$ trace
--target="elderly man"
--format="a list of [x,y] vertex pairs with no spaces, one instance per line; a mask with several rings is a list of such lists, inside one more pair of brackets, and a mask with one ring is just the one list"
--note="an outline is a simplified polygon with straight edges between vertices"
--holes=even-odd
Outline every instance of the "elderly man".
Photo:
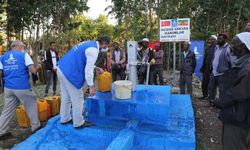
[[223,143],[223,150],[250,150],[250,90],[249,92],[250,86],[250,32],[244,32],[235,36],[231,44],[231,49],[233,53],[237,58],[232,68],[228,71],[224,73],[224,79],[227,89],[227,91],[221,97],[219,102],[221,109],[219,117],[223,124],[223,133],[222,137]]
[[180,75],[180,82],[179,80],[180,92],[182,94],[190,94],[192,97],[192,81],[193,75],[196,65],[196,58],[194,53],[189,49],[190,45],[190,43],[188,42],[184,42],[183,45],[183,53],[181,54],[181,58]]
[[61,105],[60,114],[61,118],[60,120],[62,124],[70,123],[73,119],[73,126],[76,128],[82,128],[93,125],[84,119],[83,112],[84,101],[83,88],[82,90],[85,80],[89,88],[89,95],[95,95],[95,87],[93,82],[94,74],[95,63],[97,59],[99,51],[99,47],[102,49],[106,49],[110,41],[108,37],[102,37],[95,41],[85,41],[78,44],[74,47],[59,60],[58,65],[57,74],[60,82],[61,96]]
[[208,94],[208,87],[211,73],[212,67],[212,63],[216,46],[216,42],[217,38],[215,35],[213,35],[209,37],[207,44],[207,49],[206,47],[205,52],[202,66],[200,70],[203,74],[202,79],[202,92],[203,96],[199,99],[203,99],[207,98]]
[[31,58],[28,54],[23,52],[24,50],[24,44],[20,41],[13,41],[11,45],[11,50],[4,54],[1,59],[0,66],[0,70],[2,71],[4,82],[4,95],[5,105],[3,109],[2,113],[0,117],[0,140],[6,139],[12,135],[8,130],[8,125],[10,121],[12,116],[15,112],[17,107],[21,102],[24,106],[29,118],[31,122],[31,127],[32,133],[39,129],[40,125],[38,118],[38,114],[36,97],[34,93],[32,92],[30,83],[29,82],[29,71],[32,73],[37,73],[37,70],[41,67],[35,66]]

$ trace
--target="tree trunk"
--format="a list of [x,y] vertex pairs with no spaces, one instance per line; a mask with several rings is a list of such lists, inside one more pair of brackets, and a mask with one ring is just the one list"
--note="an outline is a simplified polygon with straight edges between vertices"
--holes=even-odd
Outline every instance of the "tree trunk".
[[242,5],[239,9],[238,19],[237,17],[236,21],[237,19],[236,31],[236,35],[239,31],[239,26],[241,15]]

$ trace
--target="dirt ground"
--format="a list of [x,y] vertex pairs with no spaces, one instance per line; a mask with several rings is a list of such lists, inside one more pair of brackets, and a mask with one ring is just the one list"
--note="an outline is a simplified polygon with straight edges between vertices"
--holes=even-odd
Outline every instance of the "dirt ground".
[[[193,83],[193,92],[194,96],[192,101],[195,114],[196,133],[197,145],[197,150],[220,150],[221,148],[221,123],[218,119],[218,114],[219,110],[215,108],[209,106],[207,101],[203,100],[203,101],[199,100],[198,97],[201,97],[201,93],[200,84],[198,80],[199,79],[195,79]],[[13,137],[7,140],[1,141],[0,142],[0,150],[4,149],[8,149],[21,142],[31,135],[31,133],[30,129],[20,128],[17,123],[15,115],[10,123],[10,128],[13,135]],[[44,93],[44,85],[37,85],[33,87],[33,89],[37,95],[38,98],[42,98],[42,97]],[[3,94],[0,94],[0,111],[1,113],[4,103]],[[169,75],[167,79],[167,83],[170,83],[172,77]],[[47,123],[42,123],[45,124]]]

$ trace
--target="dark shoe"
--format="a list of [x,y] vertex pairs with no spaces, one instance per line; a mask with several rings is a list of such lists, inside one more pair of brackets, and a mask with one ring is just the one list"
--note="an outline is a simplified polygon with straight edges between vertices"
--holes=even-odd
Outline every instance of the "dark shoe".
[[11,132],[8,132],[2,135],[0,135],[0,140],[5,140],[12,137],[13,136]]
[[61,122],[62,125],[67,125],[65,124],[73,123],[72,119],[68,121],[63,123]]
[[80,125],[82,126],[76,127],[74,128],[78,129],[81,129],[87,127],[89,127],[93,125],[91,122],[87,121],[85,121],[84,124]]

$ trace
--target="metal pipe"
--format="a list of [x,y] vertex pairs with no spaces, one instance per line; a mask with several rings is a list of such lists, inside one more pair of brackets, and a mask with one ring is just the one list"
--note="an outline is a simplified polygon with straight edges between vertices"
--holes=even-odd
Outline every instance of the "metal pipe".
[[149,79],[150,67],[150,63],[147,63],[147,70],[146,81],[146,85],[148,85]]
[[173,87],[175,84],[175,79],[176,65],[176,42],[174,42],[173,47]]
[[132,91],[135,91],[136,90],[137,80],[137,66],[136,68],[137,64],[136,62],[134,63],[130,63],[129,66],[129,80],[133,82],[132,83],[133,87],[132,86]]

